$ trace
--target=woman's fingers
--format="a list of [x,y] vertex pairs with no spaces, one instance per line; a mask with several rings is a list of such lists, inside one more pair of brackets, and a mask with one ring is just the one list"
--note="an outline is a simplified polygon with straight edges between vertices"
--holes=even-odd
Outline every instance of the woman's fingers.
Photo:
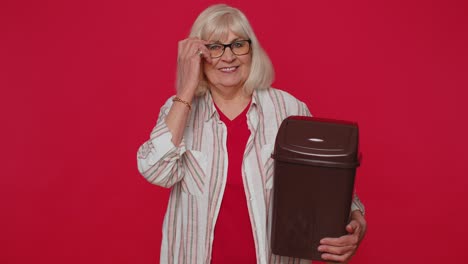
[[178,91],[186,91],[193,94],[197,87],[199,83],[202,70],[202,59],[209,63],[213,62],[212,61],[208,50],[205,45],[209,42],[196,38],[188,38],[183,40],[179,41],[178,46],[178,84]]
[[366,226],[365,221],[360,221],[353,219],[346,227],[348,234],[337,238],[324,238],[320,240],[320,245],[317,250],[323,253],[321,256],[324,260],[337,262],[344,263],[350,260],[353,255],[355,254],[363,235],[365,234]]
[[341,247],[357,244],[357,237],[354,235],[347,235],[340,237],[336,238],[328,237],[321,240],[320,239],[320,244],[325,245],[333,246],[337,247]]
[[343,255],[347,253],[353,253],[357,246],[355,245],[351,245],[339,247],[335,246],[321,245],[318,249],[320,252],[333,254],[336,255]]
[[[204,57],[207,61],[211,63],[211,58],[209,55],[209,50],[208,50],[205,45],[209,42],[196,38],[190,38],[179,41],[179,51],[178,53],[180,58],[188,59],[191,58]],[[201,50],[201,55],[200,53]]]
[[322,259],[327,260],[325,261],[330,261],[342,263],[347,263],[345,262],[349,261],[352,256],[352,254],[351,253],[347,253],[343,255],[336,255],[325,253],[321,255]]
[[358,231],[359,231],[360,227],[359,223],[355,220],[352,220],[346,227],[346,231],[347,229],[348,233],[354,233]]
[[355,225],[351,223],[347,228],[350,234],[337,238],[325,238],[320,241],[321,245],[318,247],[318,251],[322,252],[322,258],[326,260],[332,261],[343,262],[348,261],[355,253],[358,247],[359,241],[359,225]]
[[345,235],[338,238],[325,238],[321,239],[320,243],[323,244],[335,246],[342,246],[351,245],[355,244],[356,246],[359,242],[360,232],[361,229],[360,226],[358,222],[353,220],[346,227],[347,232],[348,230],[348,235]]
[[200,50],[202,53],[203,58],[209,63],[211,64],[212,63],[212,59],[210,53],[210,52],[207,47],[203,44],[201,48],[200,49]]
[[337,238],[325,238],[320,241],[320,242],[322,245],[326,245],[340,247],[352,245],[357,245],[358,241],[358,236],[355,234],[350,234],[352,235],[347,235]]
[[321,255],[322,259],[329,261],[342,262],[344,262],[349,261],[351,257],[355,254],[357,248],[357,244],[353,244],[349,245],[342,246],[320,245],[318,249],[318,250],[324,254]]

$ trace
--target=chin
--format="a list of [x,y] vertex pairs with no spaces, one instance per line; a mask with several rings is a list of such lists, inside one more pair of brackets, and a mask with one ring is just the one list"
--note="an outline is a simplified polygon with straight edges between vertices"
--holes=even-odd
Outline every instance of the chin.
[[238,88],[243,86],[239,83],[225,83],[227,84],[223,84],[221,85],[227,88],[232,89]]

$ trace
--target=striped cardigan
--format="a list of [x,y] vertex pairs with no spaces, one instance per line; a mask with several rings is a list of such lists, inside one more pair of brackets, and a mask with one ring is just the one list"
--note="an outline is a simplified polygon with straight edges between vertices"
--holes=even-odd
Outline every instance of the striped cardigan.
[[[137,157],[139,171],[151,183],[171,189],[169,202],[164,220],[160,263],[178,264],[183,263],[210,263],[214,230],[226,182],[228,162],[226,148],[226,126],[220,120],[213,103],[210,92],[194,99],[192,103],[192,110],[189,117],[181,144],[177,147],[171,141],[172,136],[165,122],[166,117],[172,104],[172,97],[167,101],[161,109],[157,123],[150,136],[149,140],[140,147]],[[254,235],[257,263],[263,264],[270,263],[310,263],[310,261],[272,255],[270,247],[270,232],[272,207],[273,161],[270,156],[272,152],[276,135],[282,120],[291,115],[311,115],[306,105],[286,92],[272,88],[264,90],[255,90],[252,96],[252,102],[247,114],[248,126],[251,133],[244,153],[242,174],[252,228]],[[356,196],[352,204],[352,210],[365,210]]]

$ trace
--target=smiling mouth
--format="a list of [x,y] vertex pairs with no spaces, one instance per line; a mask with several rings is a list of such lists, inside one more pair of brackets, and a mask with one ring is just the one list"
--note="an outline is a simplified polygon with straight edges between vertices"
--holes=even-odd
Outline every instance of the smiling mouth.
[[228,73],[236,71],[239,66],[235,66],[231,67],[225,67],[218,69],[223,72]]

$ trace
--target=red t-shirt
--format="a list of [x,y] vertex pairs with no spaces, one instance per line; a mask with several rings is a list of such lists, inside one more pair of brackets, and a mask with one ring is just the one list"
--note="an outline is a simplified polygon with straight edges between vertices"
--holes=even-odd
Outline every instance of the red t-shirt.
[[252,228],[248,211],[247,203],[242,176],[242,162],[245,149],[250,133],[248,128],[246,115],[250,104],[235,119],[229,120],[219,109],[215,104],[221,120],[225,123],[227,130],[228,170],[227,177],[227,181],[220,209],[215,228],[212,252],[212,264],[227,264],[231,263],[256,264],[256,254]]

